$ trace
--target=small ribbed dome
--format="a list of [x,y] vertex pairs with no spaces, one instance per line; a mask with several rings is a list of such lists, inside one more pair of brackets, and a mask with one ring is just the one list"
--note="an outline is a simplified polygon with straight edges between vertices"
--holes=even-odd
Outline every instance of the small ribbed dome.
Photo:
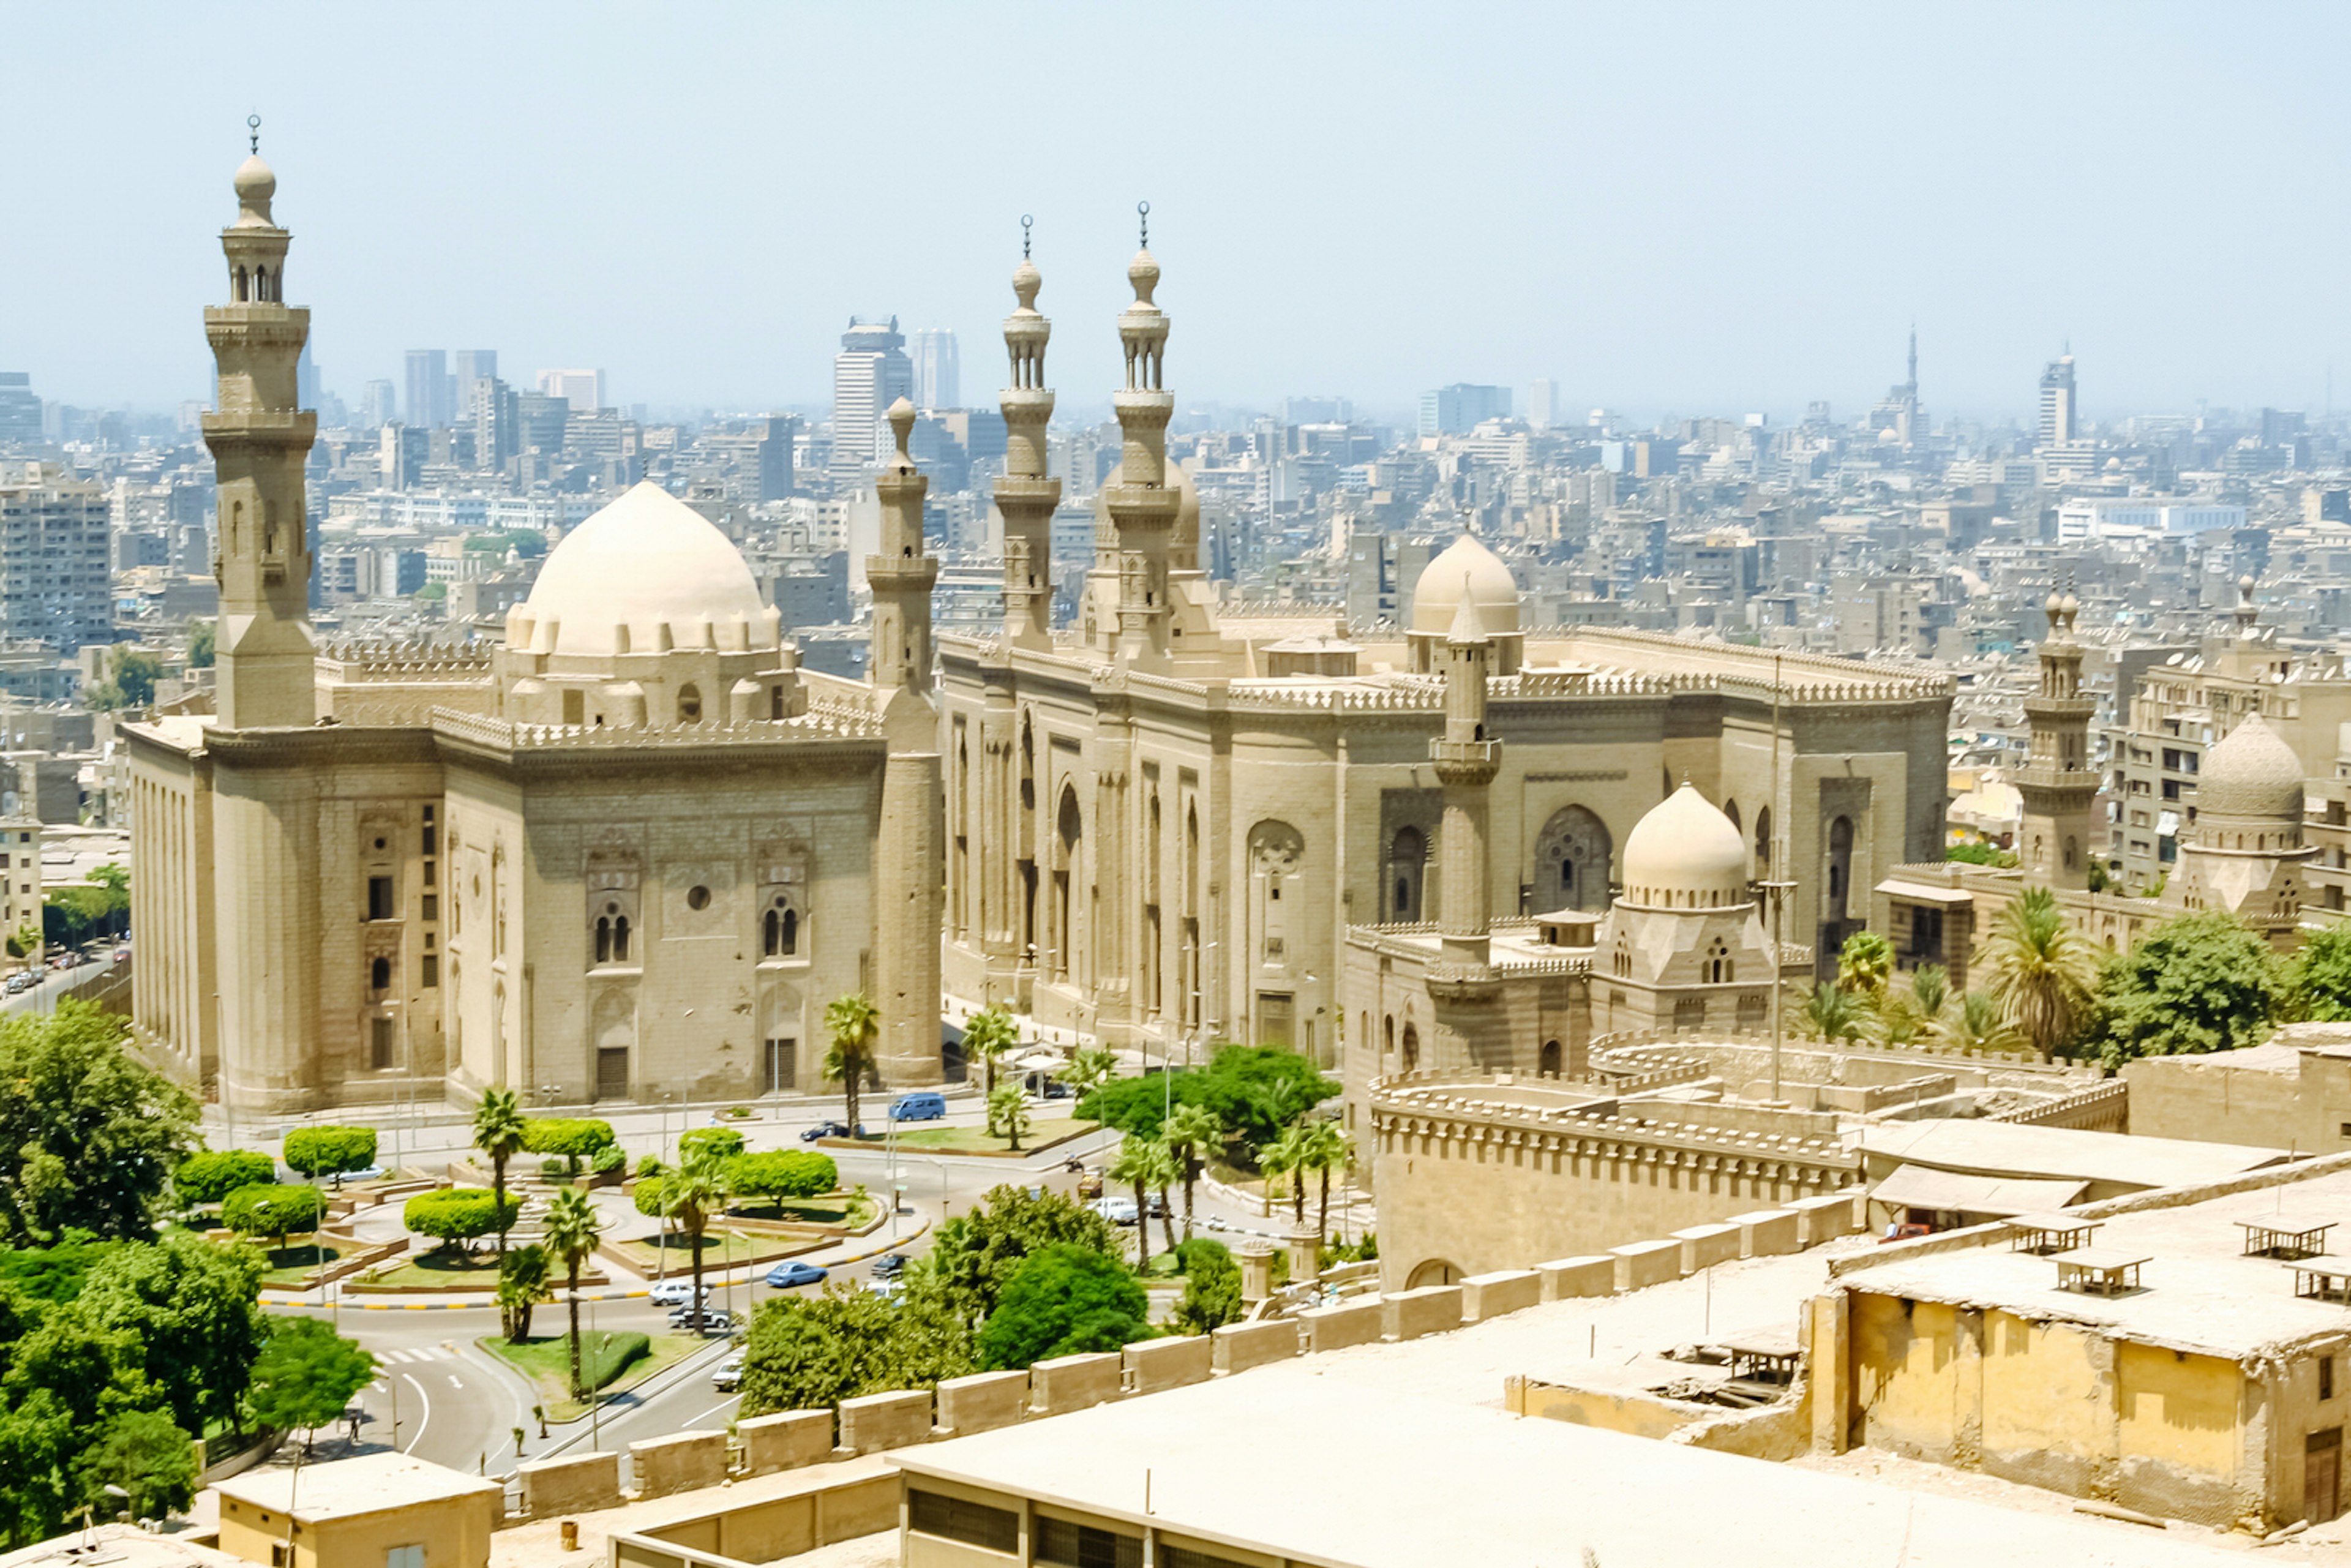
[[2258,713],[2250,715],[2205,755],[2198,779],[2196,804],[2199,820],[2215,815],[2299,823],[2304,814],[2305,782],[2301,759]]
[[777,645],[768,607],[739,551],[716,526],[654,483],[641,482],[573,529],[549,554],[527,601],[513,612],[540,627],[556,622],[555,653],[601,655],[658,651],[665,625],[676,645],[685,645],[705,618],[725,646],[726,629],[740,618],[754,649]]
[[248,214],[265,224],[270,221],[270,207],[277,187],[273,170],[256,153],[248,156],[235,172],[233,183],[244,214]]
[[1159,266],[1147,249],[1138,251],[1131,262],[1126,273],[1134,290],[1137,304],[1149,305],[1154,303],[1153,294],[1162,277]]
[[1035,300],[1041,287],[1041,273],[1025,255],[1012,276],[1012,283],[1019,306],[1033,309]]
[[1699,909],[1736,906],[1749,903],[1746,848],[1740,831],[1724,813],[1687,782],[1643,818],[1628,837],[1624,853],[1624,900],[1629,904],[1660,908]]
[[1465,587],[1476,598],[1479,622],[1489,637],[1517,633],[1520,629],[1519,592],[1508,567],[1476,537],[1466,534],[1428,563],[1416,583],[1411,628],[1414,632],[1448,635]]

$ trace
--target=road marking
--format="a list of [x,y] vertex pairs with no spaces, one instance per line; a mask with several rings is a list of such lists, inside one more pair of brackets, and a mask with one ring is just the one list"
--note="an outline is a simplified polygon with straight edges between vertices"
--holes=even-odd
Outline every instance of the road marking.
[[698,1428],[701,1423],[711,1416],[725,1410],[730,1406],[737,1404],[740,1397],[739,1394],[732,1396],[685,1422],[681,1429],[690,1431]]
[[462,1391],[465,1385],[455,1375],[452,1375],[448,1379],[453,1388]]
[[423,1434],[430,1418],[430,1402],[421,1383],[412,1375],[402,1374],[402,1380],[410,1383],[423,1406],[423,1414],[404,1452],[412,1453]]

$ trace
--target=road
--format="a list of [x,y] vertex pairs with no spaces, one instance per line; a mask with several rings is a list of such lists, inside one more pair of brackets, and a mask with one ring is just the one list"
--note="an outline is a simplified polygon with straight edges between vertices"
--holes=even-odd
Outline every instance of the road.
[[78,988],[89,987],[94,990],[104,985],[128,982],[131,967],[128,959],[120,964],[109,965],[103,973],[96,966],[85,965],[71,969],[44,970],[41,984],[16,994],[0,997],[0,1013],[54,1011],[57,999]]

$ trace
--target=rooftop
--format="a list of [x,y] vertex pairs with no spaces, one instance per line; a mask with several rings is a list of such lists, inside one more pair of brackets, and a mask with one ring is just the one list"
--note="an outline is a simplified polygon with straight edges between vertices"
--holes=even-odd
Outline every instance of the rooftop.
[[256,1469],[214,1484],[223,1496],[311,1523],[478,1494],[496,1496],[500,1484],[392,1452],[380,1452],[305,1467],[298,1473],[292,1470]]
[[181,1536],[150,1533],[130,1525],[110,1522],[86,1532],[78,1530],[0,1556],[0,1568],[245,1568],[246,1561]]
[[2102,1182],[2141,1189],[2199,1185],[2221,1180],[2290,1158],[2288,1151],[2241,1145],[2110,1134],[1975,1119],[1939,1119],[1872,1125],[1862,1134],[1861,1145],[1874,1171],[1886,1160],[1981,1175]]

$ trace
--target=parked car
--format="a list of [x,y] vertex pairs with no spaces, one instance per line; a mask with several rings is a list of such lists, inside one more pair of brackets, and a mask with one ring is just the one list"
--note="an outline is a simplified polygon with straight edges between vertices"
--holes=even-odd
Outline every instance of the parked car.
[[727,1357],[715,1370],[712,1376],[714,1385],[719,1392],[733,1393],[739,1387],[743,1371],[744,1357],[738,1354]]
[[905,1288],[902,1282],[893,1280],[868,1281],[863,1288],[866,1291],[883,1301],[895,1304],[902,1297]]
[[1042,1098],[1046,1100],[1067,1099],[1073,1097],[1073,1091],[1070,1085],[1060,1082],[1048,1080],[1043,1086]]
[[[649,1298],[654,1304],[672,1307],[682,1307],[689,1301],[693,1291],[693,1281],[689,1276],[657,1281],[648,1292]],[[713,1287],[705,1282],[702,1290],[703,1299],[706,1301],[711,1293]]]
[[821,1283],[829,1278],[829,1270],[798,1260],[788,1260],[778,1264],[767,1274],[766,1281],[768,1286],[778,1289],[793,1288]]
[[893,1252],[876,1258],[872,1264],[871,1272],[877,1279],[895,1279],[903,1273],[909,1260],[904,1255]]
[[899,1095],[889,1107],[889,1118],[893,1122],[941,1120],[946,1116],[946,1103],[942,1094],[931,1092],[918,1092]]
[[1129,1226],[1138,1223],[1138,1211],[1132,1198],[1113,1195],[1109,1195],[1095,1199],[1091,1206],[1093,1211],[1117,1225]]
[[799,1136],[801,1142],[813,1142],[825,1138],[862,1138],[865,1136],[861,1124],[854,1127],[837,1120],[829,1120],[819,1124],[802,1132]]

